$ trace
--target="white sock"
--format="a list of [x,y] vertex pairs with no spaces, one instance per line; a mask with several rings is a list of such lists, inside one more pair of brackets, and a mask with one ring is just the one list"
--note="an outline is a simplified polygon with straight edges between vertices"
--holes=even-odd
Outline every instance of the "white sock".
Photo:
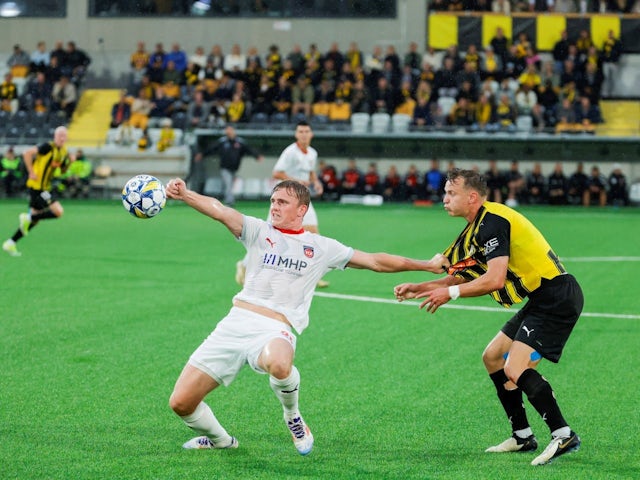
[[571,430],[569,426],[565,426],[567,427],[562,427],[552,432],[552,437],[555,438],[567,438],[571,435]]
[[282,379],[278,379],[270,375],[270,385],[276,396],[282,404],[285,416],[290,418],[299,414],[299,404],[298,406],[299,392],[300,376],[299,372],[294,365],[288,378]]
[[198,433],[206,435],[216,444],[220,444],[225,445],[231,442],[231,437],[218,421],[209,406],[205,403],[201,402],[193,413],[189,415],[181,417],[185,424]]
[[532,435],[533,433],[531,428],[527,426],[527,428],[515,431],[513,432],[517,435],[516,436],[520,438],[525,439]]

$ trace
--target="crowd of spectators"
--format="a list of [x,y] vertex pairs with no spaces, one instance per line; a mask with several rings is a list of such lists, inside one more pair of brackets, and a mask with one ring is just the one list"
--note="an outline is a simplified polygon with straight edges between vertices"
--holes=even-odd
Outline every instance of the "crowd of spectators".
[[305,51],[297,44],[288,52],[281,52],[277,45],[270,45],[265,53],[252,46],[245,53],[237,43],[227,53],[217,44],[207,52],[200,45],[189,55],[176,41],[168,50],[159,42],[150,52],[142,41],[131,56],[131,82],[126,99],[129,108],[125,115],[112,114],[111,127],[116,128],[123,123],[142,129],[158,125],[163,119],[172,118],[174,127],[186,129],[219,127],[226,124],[259,123],[283,124],[305,119],[316,123],[348,123],[353,113],[401,113],[410,117],[413,129],[466,129],[472,131],[515,131],[521,124],[539,131],[590,132],[602,119],[599,105],[604,83],[608,96],[622,46],[611,31],[602,46],[594,45],[585,29],[578,38],[570,39],[565,32],[558,32],[552,59],[543,61],[524,32],[511,42],[499,27],[489,45],[482,49],[473,44],[463,53],[454,45],[445,51],[421,50],[416,42],[411,42],[406,52],[400,54],[393,45],[375,47],[366,55],[354,41],[343,51],[336,42],[324,53],[313,43]]
[[78,102],[80,89],[88,67],[91,62],[91,58],[72,41],[68,41],[66,45],[61,41],[56,42],[52,50],[48,50],[45,42],[40,41],[30,55],[17,44],[6,62],[8,69],[0,86],[0,129],[9,129],[7,136],[19,137],[29,130],[28,142],[48,135],[48,128],[52,128],[69,122]]
[[[629,185],[620,165],[615,162],[608,177],[603,176],[598,165],[592,166],[589,174],[585,173],[583,164],[579,163],[571,174],[564,173],[562,162],[556,163],[551,174],[543,175],[541,163],[535,163],[530,171],[522,173],[518,161],[512,161],[508,170],[499,170],[496,160],[490,160],[486,170],[482,171],[489,188],[489,200],[515,207],[519,205],[571,205],[626,206],[630,204]],[[447,171],[441,169],[438,159],[432,159],[427,170],[421,173],[415,164],[410,164],[402,174],[395,164],[390,165],[385,173],[379,172],[375,162],[369,163],[365,172],[359,168],[355,159],[349,159],[346,170],[340,172],[332,165],[320,162],[318,175],[324,187],[323,200],[337,201],[344,195],[381,195],[387,202],[417,202],[430,204],[442,202]],[[447,169],[455,167],[454,162],[449,162]]]
[[[499,27],[493,39],[483,50],[471,44],[462,54],[455,45],[443,52],[421,51],[414,41],[402,55],[392,46],[375,46],[365,55],[353,41],[345,52],[335,42],[324,54],[312,43],[305,52],[298,44],[285,54],[274,44],[263,55],[253,46],[245,52],[236,43],[227,54],[216,44],[208,53],[200,46],[189,56],[176,41],[167,52],[161,42],[150,53],[142,41],[131,56],[131,83],[112,109],[110,124],[126,142],[126,130],[137,129],[148,132],[149,127],[162,127],[162,136],[156,143],[160,152],[174,143],[173,130],[259,122],[288,123],[300,120],[347,123],[352,113],[403,113],[411,118],[415,129],[447,127],[489,131],[514,131],[519,118],[528,117],[534,129],[559,131],[592,131],[595,124],[602,121],[598,106],[606,76],[613,76],[621,51],[620,41],[611,33],[600,49],[594,45],[585,29],[575,40],[560,31],[550,60],[543,62],[524,33],[512,42]],[[54,115],[68,120],[72,115],[90,58],[72,42],[57,42],[52,52],[41,41],[30,56],[17,45],[7,63],[10,69],[0,87],[0,109],[15,119],[20,111]],[[421,175],[413,164],[404,175],[394,166],[382,176],[373,163],[361,174],[352,160],[349,172],[339,173],[329,165],[322,172],[328,199],[347,194],[379,194],[391,201],[440,201],[443,176],[435,159],[429,171]],[[563,194],[535,171],[515,179],[499,172],[489,178],[498,201],[530,203],[629,203],[618,191],[627,189],[623,176],[616,187],[604,179],[599,189],[589,184],[575,196],[569,186]],[[12,81],[15,76],[26,79],[22,96]],[[137,143],[142,150],[152,144],[147,132]]]

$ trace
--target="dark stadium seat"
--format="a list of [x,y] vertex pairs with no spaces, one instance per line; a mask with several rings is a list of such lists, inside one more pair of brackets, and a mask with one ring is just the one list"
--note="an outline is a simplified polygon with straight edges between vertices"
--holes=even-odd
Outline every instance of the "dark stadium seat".
[[329,123],[329,117],[326,115],[314,115],[312,119],[312,123],[315,124],[321,125],[325,125]]
[[292,116],[291,120],[293,124],[296,124],[301,121],[306,121],[307,119],[305,114],[301,112],[298,113]]
[[41,130],[36,126],[30,126],[23,132],[22,142],[32,144],[38,143],[41,137]]
[[32,110],[34,105],[34,101],[33,96],[29,93],[25,93],[20,96],[19,97],[19,103],[20,107],[19,108],[27,111],[31,111]]
[[29,119],[29,113],[23,110],[18,110],[11,118],[11,124],[14,126],[18,127],[22,127],[26,125],[28,123]]
[[176,112],[171,116],[172,124],[173,128],[178,129],[185,129],[187,121],[187,116],[185,112],[179,111],[180,112]]
[[44,112],[32,112],[30,116],[29,123],[29,124],[33,126],[40,127],[44,125],[48,122],[48,114]]
[[65,115],[61,115],[58,113],[54,113],[49,116],[49,120],[48,122],[51,127],[55,128],[59,126],[65,126],[67,123],[67,119]]
[[280,125],[289,123],[289,117],[287,113],[281,112],[276,112],[270,116],[270,123],[274,124],[278,124]]
[[15,145],[19,144],[22,136],[21,128],[14,125],[10,127],[6,130],[4,142],[10,145]]
[[11,117],[11,113],[3,110],[0,110],[0,126],[4,127],[5,126],[9,124]]
[[269,122],[269,118],[267,114],[265,113],[259,112],[255,112],[251,117],[251,123],[264,124]]

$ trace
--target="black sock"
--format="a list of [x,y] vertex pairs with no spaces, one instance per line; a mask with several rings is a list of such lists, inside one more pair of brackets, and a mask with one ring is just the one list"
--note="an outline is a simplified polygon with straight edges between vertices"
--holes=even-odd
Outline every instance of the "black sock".
[[507,390],[504,385],[509,381],[503,369],[489,375],[496,388],[498,397],[512,426],[513,431],[521,430],[529,427],[529,424],[523,402],[521,389],[517,388],[513,390]]
[[33,214],[31,218],[32,223],[30,228],[34,226],[34,222],[35,223],[40,220],[48,219],[57,218],[57,217],[51,210],[47,209],[37,214]]
[[19,229],[18,229],[11,238],[14,242],[18,242],[23,236],[22,231]]
[[536,370],[529,368],[523,372],[518,380],[518,385],[527,396],[530,402],[541,416],[552,432],[560,428],[569,426],[562,415],[551,386]]

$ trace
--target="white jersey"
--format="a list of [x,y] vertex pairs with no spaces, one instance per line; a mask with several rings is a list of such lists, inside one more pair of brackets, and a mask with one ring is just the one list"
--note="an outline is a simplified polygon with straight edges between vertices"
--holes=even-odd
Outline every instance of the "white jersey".
[[279,230],[270,223],[250,216],[244,216],[242,233],[239,238],[247,250],[246,265],[246,275],[243,289],[233,298],[268,308],[284,315],[299,335],[308,326],[309,320],[308,314],[316,284],[329,271],[336,268],[344,270],[354,253],[353,248],[345,246],[336,240],[305,231],[295,232]]
[[297,143],[293,143],[284,149],[274,167],[272,171],[284,171],[290,177],[296,180],[301,181],[308,182],[310,177],[310,173],[316,170],[316,165],[318,154],[316,150],[311,146],[307,147],[306,151],[302,150]]
[[[274,167],[272,171],[283,171],[290,177],[299,181],[309,182],[311,172],[315,171],[318,154],[316,150],[311,146],[307,147],[306,151],[302,150],[296,142],[284,149]],[[303,226],[318,226],[318,217],[311,203],[307,212],[303,220]]]

